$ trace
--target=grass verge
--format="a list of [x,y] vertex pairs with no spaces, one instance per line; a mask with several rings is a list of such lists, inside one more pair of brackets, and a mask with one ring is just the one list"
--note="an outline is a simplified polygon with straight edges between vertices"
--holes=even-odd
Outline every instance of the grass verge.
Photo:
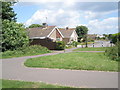
[[69,88],[71,87],[57,85],[48,84],[41,82],[28,82],[24,81],[12,80],[2,80],[2,88]]
[[73,50],[76,51],[104,51],[109,48],[111,47],[90,47],[88,48],[80,48]]
[[1,59],[2,58],[9,58],[16,57],[29,56],[43,54],[52,52],[45,47],[43,47],[39,45],[31,45],[33,46],[23,47],[13,51],[9,51],[1,52],[0,55],[2,55]]
[[[85,42],[79,43],[78,41],[78,45],[86,45],[86,43]],[[87,42],[87,44],[91,44],[95,42]]]
[[105,71],[118,71],[118,62],[116,61],[110,60],[106,55],[105,57],[104,53],[92,53],[86,52],[88,53],[84,52],[73,52],[71,53],[67,53],[59,54],[51,56],[47,56],[35,58],[28,59],[24,64],[26,65],[24,66],[31,67],[37,68],[35,67],[44,68],[52,68],[67,69],[82,70],[90,70]]

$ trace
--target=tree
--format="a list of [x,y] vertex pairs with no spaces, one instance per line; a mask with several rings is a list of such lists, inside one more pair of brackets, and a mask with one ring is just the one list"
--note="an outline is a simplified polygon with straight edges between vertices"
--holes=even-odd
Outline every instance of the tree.
[[88,28],[85,26],[84,26],[80,25],[82,26],[77,26],[76,29],[76,33],[77,31],[79,42],[81,39],[82,37],[86,43],[86,48],[87,46],[87,36]]
[[29,41],[27,34],[25,31],[25,27],[21,24],[19,24],[13,21],[5,20],[3,21],[2,34],[2,51],[11,50],[18,49],[16,48],[22,47],[26,45],[28,45]]
[[30,28],[41,27],[43,26],[39,24],[33,24],[28,27]]
[[2,20],[5,20],[16,21],[16,16],[15,18],[16,14],[15,12],[14,12],[12,7],[10,6],[12,6],[16,3],[14,2],[2,2]]
[[76,31],[78,35],[78,39],[81,40],[82,38],[85,39],[86,37],[87,31],[88,33],[88,28],[85,26],[80,25],[82,26],[77,26],[76,29]]

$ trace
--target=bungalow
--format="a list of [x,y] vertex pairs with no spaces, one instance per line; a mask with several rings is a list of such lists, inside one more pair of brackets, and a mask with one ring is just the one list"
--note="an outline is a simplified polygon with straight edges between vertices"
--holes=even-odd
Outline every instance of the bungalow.
[[60,29],[55,26],[50,26],[44,25],[43,27],[31,28],[27,29],[28,35],[31,42],[29,43],[32,45],[37,45],[35,44],[40,45],[47,47],[49,49],[55,49],[56,43],[56,41],[64,41],[67,45],[67,43],[71,43],[73,41],[77,41],[77,36],[78,38],[76,31],[75,33],[75,29],[67,29],[69,28],[65,29]]
[[65,29],[61,28],[59,28],[59,29],[63,36],[63,40],[66,44],[73,43],[71,42],[75,41],[77,42],[78,40],[78,36],[75,30],[75,28],[70,28],[66,27]]

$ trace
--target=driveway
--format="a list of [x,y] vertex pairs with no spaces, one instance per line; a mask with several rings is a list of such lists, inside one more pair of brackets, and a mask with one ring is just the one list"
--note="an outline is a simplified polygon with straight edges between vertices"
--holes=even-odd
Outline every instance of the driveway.
[[[59,54],[59,52],[58,52],[54,53],[50,53],[41,55],[29,56],[21,57],[17,58],[5,59],[2,60],[2,78],[5,79],[20,80],[29,81],[40,82],[40,81],[52,84],[64,85],[77,87],[88,88],[118,88],[118,73],[116,72],[112,72],[94,71],[76,70],[68,70],[60,69],[62,70],[57,69],[53,69],[39,68],[29,68],[24,66],[24,63],[26,59],[38,57],[43,56],[45,56]],[[74,49],[71,49],[71,51],[69,50],[66,52],[70,52]],[[60,52],[60,53],[64,53],[62,52]]]

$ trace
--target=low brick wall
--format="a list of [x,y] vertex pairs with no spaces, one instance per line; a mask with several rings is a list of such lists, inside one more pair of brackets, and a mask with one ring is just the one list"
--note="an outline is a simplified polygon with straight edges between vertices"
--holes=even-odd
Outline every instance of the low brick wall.
[[56,42],[52,42],[52,40],[47,38],[48,39],[37,39],[31,40],[30,46],[31,45],[40,45],[46,47],[51,50],[54,50],[56,47]]

